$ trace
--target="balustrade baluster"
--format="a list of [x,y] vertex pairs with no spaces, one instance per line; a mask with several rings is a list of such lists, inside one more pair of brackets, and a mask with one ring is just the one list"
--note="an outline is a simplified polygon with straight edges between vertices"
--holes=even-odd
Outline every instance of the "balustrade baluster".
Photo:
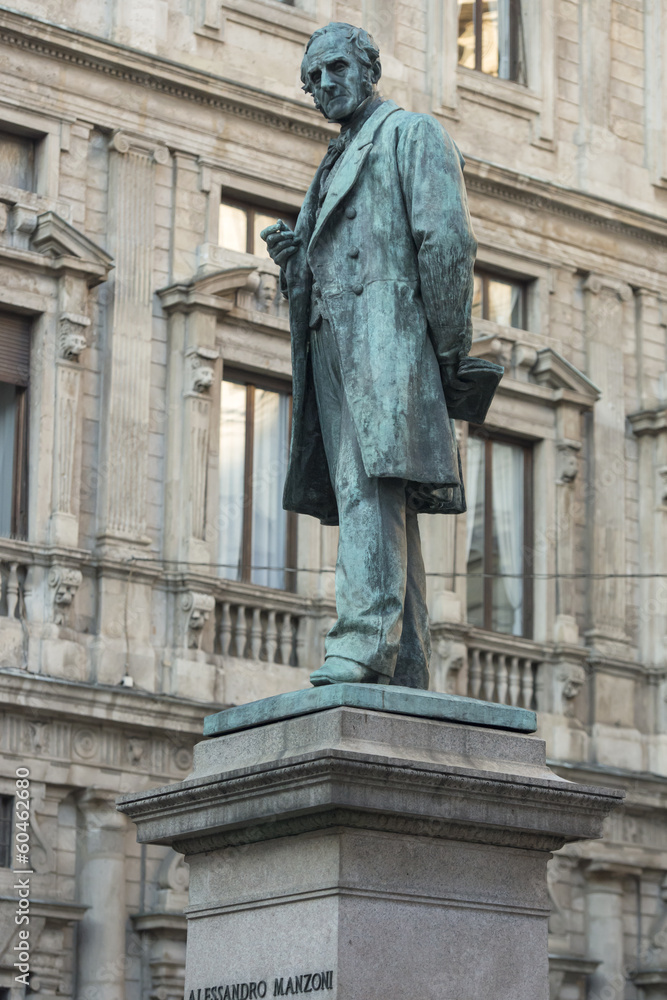
[[226,656],[229,652],[231,641],[232,628],[230,606],[230,602],[223,602],[222,607],[220,630],[220,643],[222,655]]
[[520,689],[519,658],[516,656],[512,656],[509,674],[509,689],[510,703],[513,707],[518,705]]
[[497,677],[497,701],[501,704],[507,704],[508,672],[505,654],[499,654],[498,660]]
[[261,612],[261,608],[254,608],[252,612],[251,641],[251,652],[252,658],[256,660],[260,659],[262,644],[262,633]]
[[521,664],[521,682],[522,704],[523,708],[530,708],[532,703],[533,689],[532,665],[530,660],[524,659]]
[[469,684],[470,696],[474,698],[479,698],[480,694],[482,674],[480,662],[480,651],[476,648],[471,651],[471,659],[469,671]]
[[237,609],[236,624],[234,639],[234,652],[237,657],[243,657],[245,652],[247,634],[246,609],[244,605],[239,605]]
[[10,564],[9,575],[7,589],[7,599],[8,617],[14,618],[19,596],[18,563],[15,562]]
[[308,636],[308,620],[307,616],[303,615],[297,620],[296,649],[296,666],[304,666],[306,662],[306,648]]
[[276,659],[277,643],[278,634],[276,624],[276,612],[272,610],[268,612],[268,616],[265,637],[265,645],[267,660],[270,663],[274,663]]
[[484,651],[483,681],[483,690],[484,700],[489,701],[493,701],[494,690],[495,686],[495,674],[493,656],[493,651]]
[[290,613],[284,612],[280,632],[280,652],[281,660],[284,665],[290,665],[292,656],[293,641],[292,626],[292,617]]
[[545,679],[544,674],[545,668],[543,662],[534,663],[533,676],[533,696],[530,707],[536,710],[541,710],[543,703],[543,696]]

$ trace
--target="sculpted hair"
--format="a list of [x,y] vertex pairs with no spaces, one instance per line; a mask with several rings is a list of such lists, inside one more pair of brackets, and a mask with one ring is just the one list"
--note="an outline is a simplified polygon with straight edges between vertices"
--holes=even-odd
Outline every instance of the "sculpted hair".
[[331,22],[322,28],[315,31],[307,42],[301,66],[301,79],[305,93],[311,93],[311,88],[307,81],[307,54],[310,47],[317,38],[335,31],[341,32],[350,45],[358,61],[370,70],[379,62],[380,53],[377,45],[370,34],[366,30],[344,22]]

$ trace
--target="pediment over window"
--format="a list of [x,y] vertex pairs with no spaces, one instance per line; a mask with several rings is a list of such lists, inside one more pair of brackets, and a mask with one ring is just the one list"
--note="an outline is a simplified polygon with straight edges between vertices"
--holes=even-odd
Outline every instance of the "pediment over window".
[[246,286],[256,272],[256,268],[252,266],[239,266],[210,273],[189,282],[175,284],[163,289],[158,292],[166,312],[190,312],[197,309],[206,309],[218,312],[228,312],[234,308],[236,292]]
[[81,263],[80,269],[87,273],[92,285],[104,280],[113,266],[113,258],[104,250],[54,212],[50,211],[37,216],[35,229],[30,238],[30,248],[51,258],[73,258]]
[[501,394],[510,394],[534,399],[541,398],[550,405],[557,405],[565,399],[582,409],[590,409],[600,399],[601,393],[597,386],[582,372],[553,348],[541,346],[538,336],[507,328],[501,334],[481,336],[472,341],[471,354],[476,357],[485,358],[502,365],[505,373],[498,390]]
[[589,399],[591,405],[600,398],[601,392],[595,384],[585,375],[556,351],[551,348],[545,348],[538,351],[536,360],[530,371],[532,379],[540,385],[553,389],[567,389]]

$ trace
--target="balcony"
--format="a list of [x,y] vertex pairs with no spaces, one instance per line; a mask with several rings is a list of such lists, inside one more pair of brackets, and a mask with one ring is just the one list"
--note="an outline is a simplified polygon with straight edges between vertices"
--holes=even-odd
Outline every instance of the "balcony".
[[[335,620],[335,606],[331,601],[212,577],[163,574],[156,560],[145,583],[149,614],[156,616],[166,613],[165,650],[155,657],[160,638],[137,654],[171,665],[171,678],[136,674],[136,686],[221,703],[236,703],[308,685],[308,674],[323,662],[325,635]],[[553,645],[479,629],[463,623],[445,622],[433,626],[432,684],[434,689],[497,703],[541,711],[569,714],[586,674],[585,665],[590,652],[584,646],[563,651]],[[77,591],[83,575],[70,558],[69,566],[51,565],[50,554],[19,541],[3,540],[0,544],[0,666],[30,670],[58,676],[58,656],[45,657],[43,640],[80,646],[77,660],[83,667],[74,679],[85,681],[93,676],[84,665],[90,657],[90,624],[79,617]],[[101,633],[98,643],[111,663],[107,677],[116,677],[112,660],[126,664],[126,636]],[[116,621],[125,626],[124,585],[118,580]],[[92,562],[88,553],[78,553],[81,568]],[[130,626],[130,662],[137,650]],[[167,588],[154,587],[160,578]],[[94,585],[90,575],[83,587]],[[133,572],[124,566],[121,576]]]

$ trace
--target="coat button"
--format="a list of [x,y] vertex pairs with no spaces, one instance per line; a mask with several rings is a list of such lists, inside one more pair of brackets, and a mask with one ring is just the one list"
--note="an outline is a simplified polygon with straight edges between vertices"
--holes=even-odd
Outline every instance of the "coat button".
[[356,209],[349,205],[345,210],[345,214],[348,219],[354,219],[357,215]]
[[358,284],[352,287],[352,289],[355,295],[359,295],[358,296],[362,294],[364,289],[362,284]]
[[353,247],[349,248],[348,255],[351,258],[358,258],[359,256],[360,251],[358,247]]

